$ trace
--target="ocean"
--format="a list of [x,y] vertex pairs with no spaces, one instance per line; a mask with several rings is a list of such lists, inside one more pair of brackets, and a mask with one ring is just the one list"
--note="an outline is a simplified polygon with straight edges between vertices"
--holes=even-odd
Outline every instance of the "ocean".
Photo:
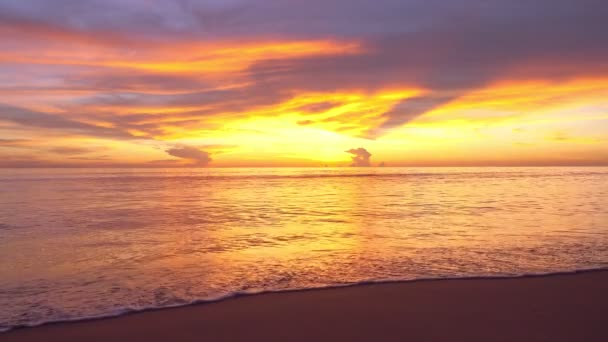
[[123,169],[0,169],[0,330],[52,322],[110,316],[141,310],[184,305],[252,293],[350,285],[358,283],[442,278],[519,276],[567,272],[608,267],[608,167],[460,168],[385,168]]

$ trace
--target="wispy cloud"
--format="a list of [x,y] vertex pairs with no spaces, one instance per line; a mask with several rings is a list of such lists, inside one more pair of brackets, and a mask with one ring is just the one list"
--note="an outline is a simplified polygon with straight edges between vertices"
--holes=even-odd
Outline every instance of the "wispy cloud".
[[[603,80],[596,91],[606,91],[608,82],[608,44],[602,44],[608,31],[608,2],[592,0],[485,1],[465,0],[452,4],[431,0],[380,0],[372,2],[343,0],[266,1],[253,4],[248,0],[209,1],[71,0],[1,0],[0,6],[0,132],[18,132],[25,140],[41,135],[123,141],[144,140],[178,145],[182,139],[195,137],[212,144],[231,122],[290,116],[290,121],[303,131],[321,130],[354,139],[382,139],[403,127],[424,119],[427,114],[463,102],[473,102],[477,93],[503,82],[522,83],[541,80],[550,84],[590,78]],[[510,93],[509,102],[517,113],[527,114],[529,93],[544,93],[544,88]],[[505,99],[490,98],[475,112],[476,118],[493,120],[500,115],[487,113],[492,106],[504,106]],[[564,90],[533,105],[548,107],[582,96]],[[187,147],[174,147],[175,156],[202,165],[210,162]],[[467,120],[468,111],[454,111],[439,119],[449,121]],[[17,148],[26,144],[5,141],[2,149]],[[260,135],[269,134],[266,125],[255,125]],[[596,112],[603,108],[584,108]]]
[[0,104],[0,122],[5,121],[25,127],[32,127],[51,130],[66,131],[75,134],[109,138],[117,138],[121,139],[128,138],[136,138],[129,133],[118,128],[112,128],[95,125],[68,118],[63,115],[56,113],[47,113],[10,106]]

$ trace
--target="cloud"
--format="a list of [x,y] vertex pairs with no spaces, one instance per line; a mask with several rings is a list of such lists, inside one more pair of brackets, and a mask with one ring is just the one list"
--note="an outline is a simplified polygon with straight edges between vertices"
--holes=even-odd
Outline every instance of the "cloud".
[[358,167],[364,167],[371,166],[371,164],[370,159],[372,155],[364,148],[359,147],[361,148],[354,149],[354,148],[346,151],[344,151],[353,155],[351,158],[352,162],[351,166]]
[[99,137],[123,139],[135,137],[129,133],[118,128],[111,128],[99,126],[67,118],[57,113],[46,113],[0,104],[0,122],[4,121],[19,125],[20,126],[32,128],[32,127],[51,130],[67,131],[75,134]]
[[54,147],[49,149],[50,152],[63,155],[78,155],[85,154],[98,151],[98,149],[87,148],[83,147],[61,146],[57,147]]
[[[501,81],[541,80],[556,81],[589,77],[608,78],[608,44],[602,44],[608,31],[608,2],[599,0],[536,0],[532,1],[466,0],[450,3],[438,0],[381,0],[375,1],[329,0],[294,0],[253,2],[249,0],[183,0],[172,2],[157,0],[0,0],[0,96],[7,105],[0,104],[0,124],[31,131],[36,136],[51,130],[56,136],[81,135],[106,139],[158,139],[190,130],[220,130],[224,123],[245,117],[274,116],[290,111],[298,112],[297,125],[312,125],[350,135],[376,138],[425,114]],[[358,105],[352,96],[329,101],[332,94],[356,93],[355,98],[370,96],[388,89],[414,89],[422,91],[413,97],[400,97],[386,106]],[[177,146],[167,150],[169,154],[204,166],[210,162],[209,153],[193,147]],[[314,93],[316,102],[292,104],[288,101]],[[0,140],[4,149],[28,144]],[[50,111],[27,110],[21,107],[54,108]]]
[[194,165],[199,166],[205,166],[209,164],[212,160],[208,152],[202,151],[195,147],[182,145],[165,150],[169,155],[191,161]]
[[457,97],[456,95],[437,95],[432,93],[429,95],[424,95],[408,99],[405,100],[399,103],[389,111],[384,113],[382,116],[384,119],[383,123],[378,127],[374,127],[367,132],[367,137],[376,137],[381,135],[392,128],[400,126],[414,119],[423,114],[448,103]]
[[[137,0],[111,1],[90,0],[77,2],[58,0],[59,5],[40,0],[14,1],[0,3],[1,20],[8,27],[18,28],[22,25],[49,27],[81,37],[115,37],[118,33],[122,40],[111,40],[102,46],[77,40],[72,44],[49,45],[47,53],[36,44],[46,44],[45,28],[19,38],[20,29],[9,33],[1,44],[15,61],[28,67],[47,68],[47,74],[40,69],[22,87],[43,87],[48,90],[85,90],[93,94],[73,100],[70,116],[96,116],[95,108],[108,108],[106,121],[121,129],[138,130],[154,136],[163,135],[162,124],[147,117],[145,125],[131,122],[133,115],[146,116],[145,109],[173,109],[165,117],[188,119],[183,121],[171,120],[175,126],[192,126],[203,119],[228,113],[245,113],[263,106],[271,107],[286,102],[298,93],[325,93],[339,90],[371,92],[393,87],[411,87],[424,89],[426,93],[416,98],[403,100],[367,127],[368,137],[375,138],[432,110],[497,81],[508,79],[556,79],[576,77],[585,74],[595,76],[608,75],[608,46],[600,44],[608,28],[608,4],[594,0],[542,0],[527,2],[484,1],[464,0],[454,5],[418,0],[409,1],[383,0],[373,3],[342,0],[312,1],[269,1],[254,6],[247,0],[201,2],[186,0],[170,4],[153,0],[154,7]],[[354,53],[317,53],[311,44],[290,46],[288,42],[324,40],[329,38],[340,46],[353,43],[362,48]],[[196,69],[201,61],[216,66],[243,60],[237,72],[226,72],[218,78]],[[331,109],[332,103],[305,104],[299,110],[311,115]],[[335,122],[352,123],[353,117],[366,116],[364,111],[335,118]],[[29,63],[22,57],[24,44],[37,63]],[[171,72],[171,67],[189,67],[191,72]],[[113,111],[129,111],[131,116],[118,118]],[[63,57],[54,61],[44,59],[58,54]],[[278,45],[267,40],[271,36],[280,41]],[[141,42],[135,50],[131,45],[133,41]],[[68,53],[60,53],[67,46],[71,47]],[[152,62],[147,69],[139,68]],[[82,53],[92,49],[96,53]]]
[[339,103],[327,102],[318,102],[320,103],[315,103],[304,105],[297,109],[308,113],[318,113],[326,111],[330,109],[338,106],[342,104]]
[[29,147],[29,145],[32,141],[33,140],[25,139],[0,139],[0,147],[8,146],[9,147]]

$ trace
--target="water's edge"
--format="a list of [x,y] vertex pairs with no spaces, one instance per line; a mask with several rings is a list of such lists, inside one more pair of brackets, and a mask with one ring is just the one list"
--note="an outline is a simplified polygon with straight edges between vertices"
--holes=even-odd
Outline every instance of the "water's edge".
[[225,300],[248,296],[253,296],[277,293],[302,292],[324,290],[338,289],[350,287],[366,286],[384,284],[390,284],[441,281],[476,280],[485,280],[534,278],[582,274],[586,273],[607,272],[608,266],[602,266],[598,267],[573,270],[539,273],[517,274],[483,276],[485,275],[469,276],[443,277],[372,280],[352,283],[305,288],[301,288],[274,290],[246,291],[240,291],[212,298],[208,298],[195,300],[188,303],[163,306],[154,306],[136,309],[126,308],[114,313],[68,319],[43,321],[31,324],[13,326],[6,328],[0,328],[0,334],[23,329],[27,329],[46,325],[50,325],[82,322],[115,318],[123,316],[161,310],[184,307],[217,303]]

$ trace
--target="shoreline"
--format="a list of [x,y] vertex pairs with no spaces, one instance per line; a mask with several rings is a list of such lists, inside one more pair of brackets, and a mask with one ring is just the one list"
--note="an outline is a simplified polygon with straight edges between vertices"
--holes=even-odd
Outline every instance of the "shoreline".
[[0,337],[6,333],[18,330],[36,328],[49,325],[78,323],[85,322],[118,318],[125,316],[170,309],[176,309],[194,306],[213,304],[229,300],[237,299],[243,297],[256,296],[281,293],[294,293],[314,291],[340,289],[352,287],[361,287],[373,285],[396,284],[403,284],[421,282],[472,280],[489,280],[512,279],[545,277],[549,277],[565,275],[573,275],[598,272],[608,272],[608,267],[597,267],[568,271],[561,271],[541,273],[535,273],[511,275],[483,276],[472,276],[450,277],[400,279],[390,280],[374,280],[343,284],[339,285],[331,285],[308,288],[285,289],[277,290],[265,290],[250,292],[241,292],[233,293],[209,299],[201,299],[186,303],[173,305],[142,308],[140,309],[125,309],[114,314],[103,314],[96,316],[59,320],[54,321],[52,320],[30,325],[22,325],[10,327],[6,330],[0,330]]
[[[322,340],[402,340],[408,338],[419,340],[449,339],[454,340],[501,340],[500,333],[510,337],[504,341],[516,339],[563,341],[573,340],[600,341],[608,340],[608,332],[602,314],[608,311],[608,271],[604,268],[560,273],[524,275],[512,277],[479,277],[373,282],[313,289],[306,289],[236,295],[213,301],[200,302],[172,308],[158,308],[129,312],[116,316],[47,323],[33,327],[18,327],[0,334],[1,341],[73,341],[85,339],[100,341],[119,339],[142,339],[152,341],[171,339],[185,341],[205,339],[214,340],[266,340],[287,339],[291,341]],[[440,332],[447,328],[456,332],[444,335]],[[330,321],[335,323],[333,327],[324,325]],[[425,326],[433,329],[420,329]]]

